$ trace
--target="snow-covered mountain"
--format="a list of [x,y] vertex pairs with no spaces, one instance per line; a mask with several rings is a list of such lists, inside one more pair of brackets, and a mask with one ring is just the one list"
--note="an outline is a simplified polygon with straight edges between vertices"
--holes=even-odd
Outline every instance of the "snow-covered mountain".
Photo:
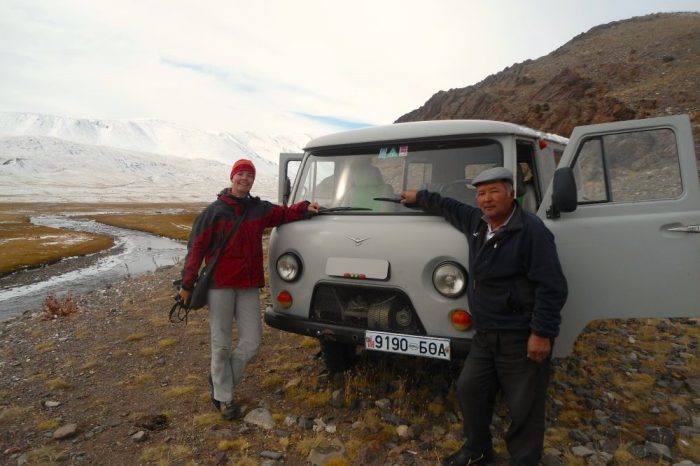
[[[43,136],[0,136],[0,202],[212,202],[218,192],[229,185],[230,165],[212,160],[202,159],[188,159],[71,142],[61,139]],[[265,173],[258,173],[252,194],[276,202],[277,178]]]
[[258,171],[275,175],[279,152],[298,152],[312,138],[307,134],[279,136],[262,135],[251,132],[244,132],[237,134],[226,132],[204,131],[164,121],[143,119],[137,120],[111,120],[77,119],[58,116],[27,113],[0,112],[0,135],[16,135],[49,136],[79,143],[112,147],[140,152],[173,155],[188,158],[202,158],[220,161],[229,165],[239,158],[248,158],[254,161]]
[[254,160],[258,174],[253,193],[269,200],[276,200],[277,182],[277,158],[280,152],[299,152],[310,139],[308,135],[273,137],[246,132],[235,135],[227,132],[204,131],[155,120],[94,120],[35,114],[0,112],[0,201],[43,201],[42,196],[48,195],[55,201],[92,202],[89,200],[132,201],[207,201],[213,199],[213,194],[228,184],[228,174],[231,164],[240,157]]

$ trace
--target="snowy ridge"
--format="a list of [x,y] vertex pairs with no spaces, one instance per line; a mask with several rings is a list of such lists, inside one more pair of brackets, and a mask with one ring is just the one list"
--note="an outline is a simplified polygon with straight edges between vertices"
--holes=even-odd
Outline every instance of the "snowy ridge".
[[0,112],[0,135],[15,136],[49,136],[81,144],[110,147],[145,153],[171,155],[192,159],[209,159],[221,162],[230,166],[238,158],[248,158],[253,160],[259,173],[277,176],[277,160],[280,152],[299,152],[310,139],[310,135],[269,136],[248,132],[237,134],[225,132],[205,131],[158,120],[111,120],[77,119],[57,116],[26,113]]
[[[0,136],[0,201],[7,202],[209,202],[214,200],[218,192],[229,185],[230,164],[212,160],[174,157],[72,142],[52,137],[40,136]],[[252,193],[276,203],[277,182],[276,177],[266,173],[258,173]]]

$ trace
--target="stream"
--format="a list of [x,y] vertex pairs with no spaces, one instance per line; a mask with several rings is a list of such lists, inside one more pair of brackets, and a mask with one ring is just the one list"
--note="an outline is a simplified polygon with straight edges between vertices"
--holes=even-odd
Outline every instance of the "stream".
[[138,231],[109,226],[92,220],[76,219],[64,216],[39,216],[30,218],[32,223],[55,228],[75,230],[107,235],[114,237],[114,246],[107,251],[83,257],[66,258],[55,264],[39,268],[17,272],[0,279],[0,321],[6,320],[30,310],[39,310],[48,295],[60,297],[70,294],[75,295],[107,286],[126,276],[133,276],[155,270],[160,267],[173,265],[183,258],[186,253],[186,245],[180,242]]

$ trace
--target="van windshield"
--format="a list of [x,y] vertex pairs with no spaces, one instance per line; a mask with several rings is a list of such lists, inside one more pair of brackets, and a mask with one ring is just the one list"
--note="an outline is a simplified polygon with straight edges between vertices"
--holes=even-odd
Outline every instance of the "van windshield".
[[469,204],[475,204],[475,192],[470,181],[483,170],[496,166],[503,166],[503,148],[497,141],[488,139],[471,139],[458,141],[447,141],[392,143],[311,151],[296,182],[293,201],[308,200],[317,202],[324,208],[347,213],[384,213],[417,212],[396,202],[404,189],[427,189]]

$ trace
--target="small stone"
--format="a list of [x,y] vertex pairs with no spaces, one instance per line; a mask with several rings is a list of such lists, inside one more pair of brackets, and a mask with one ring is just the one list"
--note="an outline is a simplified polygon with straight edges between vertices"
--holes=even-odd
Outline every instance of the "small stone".
[[44,406],[48,408],[54,408],[59,406],[63,403],[56,401],[48,400],[44,402]]
[[257,408],[250,411],[243,419],[245,423],[256,425],[263,428],[267,430],[272,430],[275,425],[274,418],[273,420],[271,413],[267,409],[263,408]]
[[379,409],[383,411],[387,410],[391,408],[391,400],[384,398],[386,399],[381,399],[374,402],[375,406],[379,408]]
[[673,447],[675,444],[675,437],[673,431],[667,427],[659,426],[647,426],[645,429],[646,439],[653,443],[662,444],[669,447]]
[[409,432],[409,427],[406,425],[402,424],[402,425],[397,426],[396,431],[398,436],[405,439],[410,437]]
[[586,457],[594,454],[596,452],[589,448],[581,445],[578,445],[571,448],[571,451],[575,456],[580,457]]
[[136,434],[131,435],[131,439],[136,442],[143,442],[147,440],[148,439],[148,435],[146,431],[141,430],[135,433]]
[[260,453],[260,457],[276,461],[281,459],[283,456],[283,454],[279,452],[265,450]]
[[67,424],[59,428],[53,432],[52,437],[58,440],[66,439],[74,436],[77,432],[77,424],[71,423],[72,424]]

